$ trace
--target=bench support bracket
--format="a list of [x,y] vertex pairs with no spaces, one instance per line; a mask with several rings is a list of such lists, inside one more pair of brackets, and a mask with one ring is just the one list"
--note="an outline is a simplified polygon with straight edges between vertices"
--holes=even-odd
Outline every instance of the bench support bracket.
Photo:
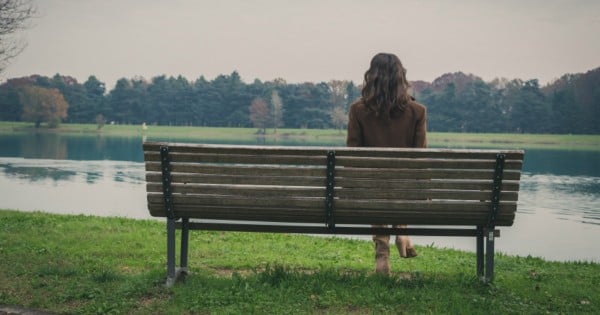
[[170,287],[176,282],[178,278],[185,276],[187,272],[188,240],[189,236],[189,219],[185,217],[182,221],[181,231],[180,268],[176,268],[176,221],[178,220],[175,216],[173,206],[171,192],[171,179],[170,166],[169,147],[163,145],[160,149],[163,193],[165,209],[167,214],[167,275],[166,286]]
[[[492,192],[490,212],[488,218],[488,223],[486,227],[480,226],[477,227],[477,242],[476,246],[477,260],[477,274],[482,282],[492,282],[494,277],[495,235],[494,231],[496,220],[500,205],[500,196],[502,188],[503,173],[506,156],[503,154],[497,154],[492,187]],[[485,252],[484,249],[484,237],[485,239]],[[484,259],[484,253],[485,255],[485,262]]]
[[498,230],[486,228],[482,226],[477,226],[476,247],[476,253],[477,277],[483,282],[492,282],[494,272],[495,238],[498,234]]
[[335,233],[335,225],[334,204],[333,206],[334,200],[335,178],[335,151],[328,151],[327,155],[326,184],[325,208],[326,212],[326,224],[327,228],[331,233]]

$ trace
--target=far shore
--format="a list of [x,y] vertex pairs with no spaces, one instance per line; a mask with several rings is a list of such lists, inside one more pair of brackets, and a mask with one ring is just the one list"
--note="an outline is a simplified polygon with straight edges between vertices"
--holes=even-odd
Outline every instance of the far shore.
[[[343,146],[345,142],[345,130],[327,129],[290,129],[284,128],[276,129],[268,128],[265,134],[258,133],[256,128],[207,127],[185,126],[124,125],[108,124],[100,128],[94,124],[61,124],[58,128],[50,129],[43,125],[39,128],[35,128],[32,123],[20,122],[0,122],[0,134],[28,133],[32,132],[65,134],[74,135],[93,135],[135,137],[143,137],[147,140],[162,141],[173,141],[200,142],[204,141],[232,143],[237,142],[276,144],[290,142],[305,145],[328,145]],[[600,135],[540,134],[477,133],[462,133],[428,132],[428,146],[435,147],[494,148],[521,149],[531,148],[569,150],[583,150],[600,151]]]

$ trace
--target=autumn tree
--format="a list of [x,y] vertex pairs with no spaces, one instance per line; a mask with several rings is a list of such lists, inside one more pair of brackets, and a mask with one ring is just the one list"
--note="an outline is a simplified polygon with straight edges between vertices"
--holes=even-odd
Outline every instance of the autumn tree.
[[269,119],[269,110],[268,105],[264,99],[258,97],[253,100],[249,108],[250,118],[251,122],[253,123],[254,127],[259,129],[257,133],[263,134],[267,131],[265,129]]
[[22,118],[25,121],[30,121],[35,123],[35,127],[38,128],[42,122],[47,122],[50,127],[57,127],[62,119],[67,117],[68,104],[63,96],[58,89],[52,89],[35,86],[23,86],[19,92],[19,99],[23,109]]
[[27,27],[27,22],[35,13],[35,9],[30,0],[0,0],[0,72],[2,72],[9,61],[18,55],[24,48],[26,46],[15,37],[15,33]]

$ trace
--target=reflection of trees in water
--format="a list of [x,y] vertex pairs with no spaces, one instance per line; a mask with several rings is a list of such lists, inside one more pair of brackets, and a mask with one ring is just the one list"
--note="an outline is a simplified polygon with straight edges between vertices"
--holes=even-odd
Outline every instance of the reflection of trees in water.
[[92,184],[103,177],[103,174],[100,172],[86,172],[86,181],[88,184]]
[[102,134],[97,134],[94,141],[95,149],[96,152],[104,152],[106,149],[106,138],[101,135]]
[[113,180],[116,182],[140,183],[144,183],[145,181],[145,176],[143,172],[126,170],[118,170],[114,175]]
[[[55,181],[73,181],[78,172],[73,170],[65,170],[60,168],[40,166],[41,167],[33,166],[13,166],[10,164],[0,164],[0,168],[4,168],[4,173],[9,177],[18,177],[16,178],[32,181],[40,181],[46,179],[51,179]],[[103,172],[91,171],[83,173],[87,184],[93,184],[103,178]]]
[[15,162],[0,162],[0,177],[10,178],[28,181],[40,181],[46,179],[51,179],[55,181],[65,181],[84,184],[95,184],[105,179],[111,180],[116,183],[141,184],[145,184],[145,175],[143,167],[139,167],[139,164],[131,165],[132,164],[122,165],[110,163],[89,161],[90,162],[75,162],[25,159]]
[[21,142],[21,156],[27,158],[57,159],[66,159],[68,150],[66,140],[57,134],[51,133],[37,133],[32,136],[23,138]]
[[125,173],[121,171],[117,171],[114,176],[114,181],[117,182],[122,182],[126,181],[123,179],[127,176],[126,175]]
[[69,180],[76,175],[76,171],[63,170],[55,168],[45,167],[14,167],[10,165],[4,165],[4,171],[8,176],[12,176],[17,177],[21,179],[27,179],[31,181],[38,181],[49,178],[55,180],[53,181]]

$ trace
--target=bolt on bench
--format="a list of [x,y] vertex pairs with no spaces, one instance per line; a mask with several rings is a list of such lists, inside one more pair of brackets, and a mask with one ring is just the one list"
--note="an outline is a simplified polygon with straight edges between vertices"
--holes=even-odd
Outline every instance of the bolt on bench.
[[[188,243],[189,230],[204,230],[354,235],[395,234],[438,236],[467,236],[476,238],[476,269],[478,277],[485,282],[493,281],[494,265],[494,240],[501,235],[496,226],[512,226],[516,212],[521,170],[524,154],[523,150],[498,150],[317,147],[252,146],[147,142],[143,143],[146,172],[148,208],[152,216],[167,218],[167,286],[172,285],[181,274],[187,273]],[[180,268],[176,268],[176,229],[181,229]],[[409,224],[411,228],[373,228],[379,224]]]

